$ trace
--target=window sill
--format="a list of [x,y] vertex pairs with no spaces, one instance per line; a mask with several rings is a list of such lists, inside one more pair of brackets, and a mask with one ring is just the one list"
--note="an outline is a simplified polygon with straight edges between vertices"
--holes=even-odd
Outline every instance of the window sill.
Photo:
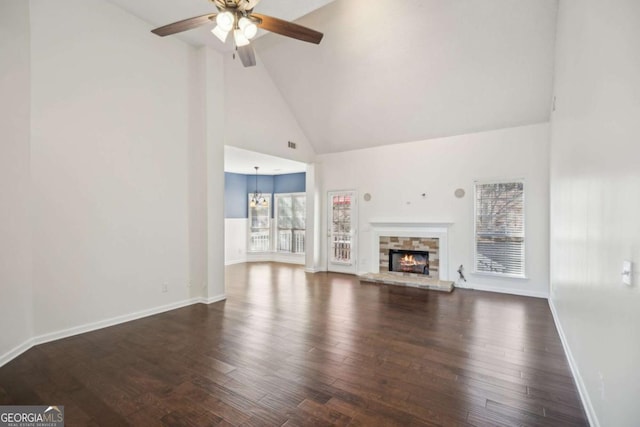
[[529,277],[526,275],[507,274],[501,273],[487,272],[473,271],[472,274],[475,275],[482,276],[486,276],[498,278],[511,279],[525,280],[529,280]]
[[258,251],[247,250],[246,254],[273,254],[282,255],[297,256],[304,257],[306,253],[297,253],[278,251],[274,250]]

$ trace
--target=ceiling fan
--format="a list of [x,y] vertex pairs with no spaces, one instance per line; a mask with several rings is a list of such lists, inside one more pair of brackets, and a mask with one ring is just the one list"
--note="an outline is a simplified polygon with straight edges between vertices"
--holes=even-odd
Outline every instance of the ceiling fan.
[[211,32],[224,43],[232,31],[236,49],[244,67],[256,66],[255,53],[249,41],[256,35],[258,28],[289,37],[311,43],[319,44],[323,37],[322,33],[294,23],[269,16],[252,12],[260,0],[208,0],[216,5],[218,12],[194,17],[176,22],[154,29],[152,33],[163,37],[195,28],[213,22],[217,24]]

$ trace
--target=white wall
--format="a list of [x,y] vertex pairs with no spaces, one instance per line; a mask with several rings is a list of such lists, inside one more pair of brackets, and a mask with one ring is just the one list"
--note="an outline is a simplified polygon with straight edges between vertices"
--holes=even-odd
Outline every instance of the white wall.
[[[306,136],[298,124],[288,105],[275,85],[258,55],[256,67],[244,68],[238,57],[234,60],[231,55],[226,55],[224,60],[225,68],[225,144],[244,149],[306,163],[312,161],[315,153]],[[288,141],[294,141],[298,147],[294,150],[288,148]]]
[[[463,264],[467,273],[468,287],[544,297],[548,295],[548,152],[549,124],[529,126],[365,149],[318,156],[316,165],[319,169],[324,207],[326,204],[326,191],[354,189],[359,192],[358,273],[372,272],[372,264],[379,261],[370,257],[373,241],[373,233],[369,224],[373,220],[432,222],[452,222],[449,240],[449,278],[456,278],[458,265]],[[526,182],[526,258],[528,279],[508,279],[471,273],[473,268],[473,181],[495,178],[524,178]],[[325,237],[322,241],[322,265],[327,266],[326,247],[327,242]],[[453,194],[456,188],[463,188],[467,195],[459,200]],[[322,208],[323,228],[326,237],[326,209]],[[362,195],[368,192],[373,196],[370,202],[363,202]]]
[[[187,285],[190,279],[189,188],[189,156],[201,135],[195,135],[190,115],[198,106],[193,98],[193,86],[203,84],[192,80],[196,58],[193,49],[176,40],[158,38],[149,32],[146,24],[107,2],[96,0],[35,1],[31,1],[32,83],[32,109],[33,247],[35,334],[42,335],[154,308],[188,301],[192,295]],[[165,282],[168,288],[166,294],[160,290]]]
[[30,208],[30,167],[29,163],[30,113],[30,54],[29,3],[22,1],[2,1],[0,5],[0,229],[0,324],[2,328],[0,335],[0,366],[16,352],[12,350],[29,340],[32,334],[32,306]]
[[[604,2],[595,0],[573,1],[560,0],[555,86],[557,108],[552,118],[551,157],[551,301],[578,378],[578,383],[593,425],[612,426],[636,426],[640,417],[640,371],[637,364],[640,359],[640,284],[638,264],[640,260],[640,169],[637,164],[640,157],[640,2],[633,0],[615,0]],[[629,288],[621,283],[622,262],[626,259],[634,261],[635,285]]]
[[225,248],[224,207],[224,123],[226,115],[225,106],[225,76],[222,55],[209,49],[205,49],[204,65],[205,75],[204,81],[199,85],[205,91],[206,109],[206,162],[207,172],[206,176],[207,212],[207,274],[206,299],[209,303],[218,301],[225,298],[225,281],[224,258]]
[[[190,297],[205,297],[208,278],[208,217],[207,154],[207,99],[206,92],[201,86],[192,84],[190,88],[190,112],[188,168],[189,191],[188,195],[189,213],[189,287]],[[194,59],[190,72],[192,81],[205,82],[207,73],[206,60],[207,53],[205,47],[194,51]]]
[[227,265],[245,262],[247,261],[247,238],[248,220],[245,218],[225,218],[225,263]]
[[305,186],[307,195],[306,204],[306,217],[305,250],[305,271],[312,273],[323,270],[322,263],[322,251],[321,247],[323,239],[321,235],[323,219],[322,213],[322,185],[320,181],[320,172],[318,167],[314,164],[308,164],[305,176],[306,181]]

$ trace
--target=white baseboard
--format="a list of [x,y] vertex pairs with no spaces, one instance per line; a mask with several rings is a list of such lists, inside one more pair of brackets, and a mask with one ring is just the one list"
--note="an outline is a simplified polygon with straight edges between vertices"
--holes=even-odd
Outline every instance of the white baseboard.
[[270,262],[274,259],[272,259],[272,254],[268,252],[259,252],[257,253],[247,253],[246,260],[246,262]]
[[183,307],[201,302],[201,298],[197,297],[177,302],[132,313],[102,320],[67,329],[62,330],[37,336],[34,339],[34,344],[36,345],[76,335],[131,321]]
[[300,265],[305,265],[305,254],[295,254],[279,253],[277,252],[273,254],[272,260],[275,262],[291,264]]
[[35,339],[31,338],[0,356],[0,367],[4,366],[4,365],[28,350],[34,345],[34,340]]
[[477,290],[508,294],[531,297],[548,299],[550,295],[546,292],[531,291],[516,289],[500,287],[490,286],[465,282],[459,283],[459,281],[456,281],[454,287],[462,289]]
[[216,296],[207,298],[201,297],[199,302],[205,304],[210,304],[221,301],[226,299],[226,294],[221,294]]
[[258,253],[248,253],[245,258],[225,261],[225,266],[242,263],[253,262],[274,262],[292,264],[301,265],[305,265],[305,258],[304,254],[290,254],[278,252],[260,252]]
[[305,270],[303,270],[307,273],[311,273],[312,274],[320,272],[326,272],[326,270],[325,269],[317,268],[305,268]]
[[588,418],[589,422],[592,427],[601,427],[599,422],[586,387],[570,348],[567,341],[566,336],[559,320],[557,312],[553,301],[549,298],[549,304],[553,319],[570,366],[571,371],[575,380],[582,403]]
[[226,294],[221,294],[216,296],[208,298],[202,297],[197,297],[132,313],[82,325],[33,337],[6,353],[0,356],[0,368],[4,365],[33,347],[33,346],[89,332],[154,315],[199,303],[210,304],[226,299]]

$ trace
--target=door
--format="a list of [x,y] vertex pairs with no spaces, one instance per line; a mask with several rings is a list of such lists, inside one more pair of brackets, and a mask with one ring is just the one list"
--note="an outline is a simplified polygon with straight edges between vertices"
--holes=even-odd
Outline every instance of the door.
[[356,228],[357,220],[357,193],[354,191],[330,191],[328,195],[328,266],[329,271],[345,273],[356,274],[357,270],[356,259],[357,261],[357,232]]

